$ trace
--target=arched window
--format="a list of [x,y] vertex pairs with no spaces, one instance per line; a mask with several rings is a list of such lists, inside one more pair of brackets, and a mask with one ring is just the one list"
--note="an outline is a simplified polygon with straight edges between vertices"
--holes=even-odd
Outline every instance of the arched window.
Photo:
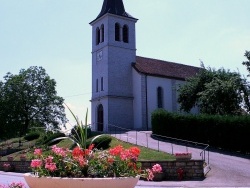
[[98,104],[97,111],[97,131],[101,131],[102,132],[104,128],[104,111],[103,106],[101,103],[99,106]]
[[104,42],[104,25],[102,23],[101,28],[101,42]]
[[129,41],[129,32],[128,27],[129,26],[125,25],[123,27],[123,42],[128,43]]
[[158,108],[163,108],[163,91],[162,87],[158,87],[157,90],[157,104]]
[[100,42],[100,31],[99,27],[97,27],[96,32],[96,44],[97,46]]
[[120,27],[119,23],[116,23],[115,26],[115,41],[120,41]]

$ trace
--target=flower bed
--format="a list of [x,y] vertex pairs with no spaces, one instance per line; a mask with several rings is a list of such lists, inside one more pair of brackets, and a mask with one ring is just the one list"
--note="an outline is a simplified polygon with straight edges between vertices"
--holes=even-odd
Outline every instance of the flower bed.
[[176,160],[191,160],[192,157],[192,153],[175,153],[175,156]]
[[30,187],[43,188],[43,187],[52,188],[59,185],[62,188],[74,185],[73,187],[81,187],[104,188],[108,187],[133,188],[137,183],[140,177],[143,177],[148,180],[153,180],[155,175],[162,173],[162,169],[159,164],[155,164],[151,169],[148,168],[144,170],[141,169],[141,163],[137,162],[140,151],[138,147],[131,147],[127,149],[119,145],[108,150],[101,150],[93,149],[93,144],[87,149],[83,149],[79,147],[75,147],[72,151],[68,149],[61,148],[54,145],[50,151],[43,152],[43,150],[39,148],[34,150],[34,155],[30,165],[34,174],[28,174],[24,177]]
[[76,178],[91,177],[125,177],[135,177],[141,173],[140,165],[137,161],[140,151],[137,147],[132,147],[128,149],[125,149],[121,146],[117,146],[109,150],[102,151],[102,150],[93,149],[93,144],[87,149],[82,149],[79,147],[74,148],[72,151],[62,148],[55,146],[53,146],[50,152],[43,153],[43,149],[35,149],[33,158],[31,162],[31,168],[35,174],[39,176],[62,177],[72,177]]

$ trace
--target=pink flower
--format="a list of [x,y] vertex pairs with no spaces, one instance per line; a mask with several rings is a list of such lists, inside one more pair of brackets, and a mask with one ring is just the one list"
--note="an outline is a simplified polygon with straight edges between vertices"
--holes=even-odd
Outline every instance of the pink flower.
[[40,168],[42,165],[42,161],[39,159],[35,159],[31,161],[31,167],[34,168]]
[[122,159],[123,161],[127,159],[129,159],[130,155],[130,154],[129,150],[125,149],[127,150],[123,150],[120,154],[121,161]]
[[53,161],[53,157],[52,156],[48,156],[45,160],[45,163],[52,163]]
[[12,166],[8,163],[4,163],[3,166],[3,167],[7,167],[5,168]]
[[184,156],[191,155],[191,153],[175,153],[175,156]]
[[52,172],[56,170],[57,170],[56,164],[54,163],[46,163],[45,168]]
[[153,180],[154,176],[153,171],[149,169],[146,169],[147,177],[148,182],[149,180]]
[[88,164],[87,163],[87,162],[83,156],[79,156],[81,157],[75,158],[76,161],[78,161],[80,166],[82,167]]
[[25,184],[21,182],[17,182],[16,184],[16,182],[12,182],[9,186],[8,184],[8,188],[25,188]]
[[41,156],[42,154],[42,149],[35,149],[34,154],[34,155]]
[[60,156],[65,157],[66,155],[66,151],[62,148],[58,147],[55,145],[53,146],[52,147],[52,151],[56,154]]
[[152,168],[153,173],[158,173],[162,172],[162,168],[161,165],[157,164],[155,164]]

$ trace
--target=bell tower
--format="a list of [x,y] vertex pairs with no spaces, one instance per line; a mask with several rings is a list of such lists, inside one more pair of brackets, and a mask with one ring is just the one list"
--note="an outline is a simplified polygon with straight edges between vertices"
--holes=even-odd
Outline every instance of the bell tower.
[[133,128],[133,96],[132,73],[132,62],[136,62],[136,50],[135,27],[137,19],[128,14],[125,10],[124,5],[122,0],[104,0],[101,11],[97,17],[90,24],[92,27],[92,89],[91,108],[92,115],[91,119],[93,128],[98,131],[108,131],[113,126],[117,126],[127,128]]

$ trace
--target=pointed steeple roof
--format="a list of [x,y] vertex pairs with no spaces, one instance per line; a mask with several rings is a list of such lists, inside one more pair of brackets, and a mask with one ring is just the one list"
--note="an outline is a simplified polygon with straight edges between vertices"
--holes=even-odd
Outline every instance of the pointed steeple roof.
[[123,0],[104,0],[101,12],[99,14],[96,19],[91,22],[93,22],[104,15],[108,13],[121,16],[130,18],[135,19],[137,19],[133,17],[126,12],[124,7]]

